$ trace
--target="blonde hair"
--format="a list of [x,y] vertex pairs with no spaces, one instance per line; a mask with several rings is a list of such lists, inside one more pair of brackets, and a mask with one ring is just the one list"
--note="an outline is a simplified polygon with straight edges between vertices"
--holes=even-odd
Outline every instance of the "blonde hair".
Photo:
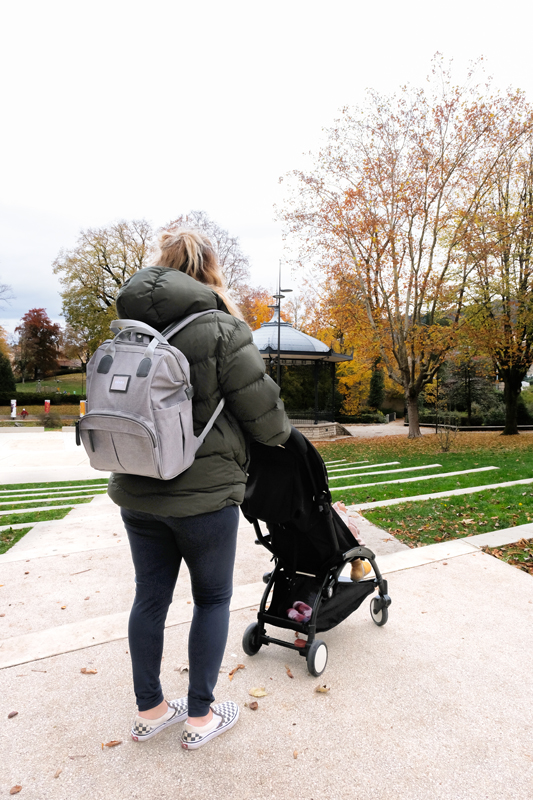
[[220,265],[214,249],[209,239],[197,231],[182,228],[177,230],[168,230],[161,233],[159,239],[159,252],[157,260],[157,265],[178,270],[192,277],[196,280],[212,289],[220,296],[231,315],[241,319],[243,318],[239,309],[228,294]]

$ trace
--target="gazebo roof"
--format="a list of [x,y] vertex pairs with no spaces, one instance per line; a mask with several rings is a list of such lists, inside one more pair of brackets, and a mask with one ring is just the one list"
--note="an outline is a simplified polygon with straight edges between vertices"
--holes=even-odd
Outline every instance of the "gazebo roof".
[[316,360],[334,362],[339,361],[352,360],[352,355],[336,353],[323,342],[294,328],[291,323],[281,320],[279,323],[279,312],[276,307],[271,321],[262,324],[259,329],[253,332],[253,339],[263,358],[267,359],[273,356],[277,356],[278,348],[278,327],[280,338],[280,359],[286,363],[293,360],[299,361]]

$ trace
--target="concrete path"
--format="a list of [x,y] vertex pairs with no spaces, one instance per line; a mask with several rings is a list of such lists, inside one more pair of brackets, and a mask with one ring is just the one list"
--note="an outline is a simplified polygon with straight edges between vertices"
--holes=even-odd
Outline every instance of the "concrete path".
[[[386,436],[401,435],[407,437],[408,433],[408,428],[404,426],[403,419],[397,419],[387,424],[370,424],[342,425],[354,438],[376,438]],[[420,428],[421,435],[435,435],[435,430],[432,428]]]
[[[227,650],[216,691],[217,700],[232,699],[240,704],[241,718],[235,729],[196,752],[188,753],[179,748],[179,724],[144,744],[134,743],[127,734],[135,711],[125,623],[133,593],[133,570],[118,510],[106,497],[97,497],[56,523],[41,523],[0,559],[0,637],[2,743],[0,765],[0,795],[21,784],[21,796],[37,800],[127,800],[131,798],[251,800],[356,800],[428,800],[530,800],[533,774],[532,665],[533,582],[530,576],[479,551],[483,543],[495,543],[494,536],[521,537],[526,531],[513,529],[411,550],[365,520],[360,523],[366,543],[379,554],[392,599],[388,625],[378,629],[370,619],[367,602],[343,624],[321,636],[329,647],[329,663],[321,679],[312,678],[298,654],[271,645],[252,657],[245,656],[240,645],[244,628],[254,620],[262,589],[261,574],[269,567],[268,552],[254,544],[253,530],[243,520],[240,526],[234,599]],[[168,622],[162,677],[167,697],[182,697],[187,691],[186,644],[192,605],[186,572],[180,578]],[[245,706],[251,688],[261,686],[268,692],[255,712]],[[229,682],[227,672],[239,663],[246,665]],[[124,742],[113,749],[101,746],[114,738]],[[318,684],[330,687],[326,695],[314,692]],[[84,666],[98,671],[95,675],[79,673]],[[293,638],[289,631],[275,631],[282,638]]]

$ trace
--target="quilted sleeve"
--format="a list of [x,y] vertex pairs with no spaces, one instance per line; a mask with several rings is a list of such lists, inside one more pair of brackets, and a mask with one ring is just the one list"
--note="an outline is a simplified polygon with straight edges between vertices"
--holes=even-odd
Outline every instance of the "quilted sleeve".
[[277,384],[266,374],[263,360],[252,338],[251,332],[246,324],[238,319],[233,318],[229,326],[225,321],[221,324],[223,345],[218,367],[219,372],[218,380],[228,408],[246,432],[254,439],[264,444],[275,446],[284,443],[290,435],[290,424],[284,409]]

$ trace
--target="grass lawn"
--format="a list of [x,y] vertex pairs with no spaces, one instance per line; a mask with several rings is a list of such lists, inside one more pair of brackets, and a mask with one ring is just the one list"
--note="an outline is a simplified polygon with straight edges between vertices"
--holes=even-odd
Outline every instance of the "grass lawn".
[[5,495],[0,493],[0,506],[13,502],[31,501],[37,504],[36,501],[49,499],[54,501],[61,500],[68,500],[81,495],[89,496],[89,499],[98,494],[104,494],[107,489],[91,489],[69,490],[67,494],[65,490],[59,490],[48,492],[40,489],[38,495],[31,492],[14,495]]
[[67,515],[72,508],[72,505],[62,509],[55,509],[24,513],[15,513],[6,515],[0,517],[0,525],[6,526],[15,524],[34,523],[42,521],[54,520],[61,519]]
[[[40,507],[57,506],[59,503],[63,505],[67,503],[76,505],[90,502],[94,498],[91,496],[82,498],[62,497],[58,497],[51,500],[46,499],[46,497],[36,498],[32,498],[35,507]],[[9,508],[5,508],[4,506],[0,506],[0,511],[20,509],[27,509],[31,508],[31,505],[25,502],[21,502],[22,498],[18,497],[9,506]],[[0,526],[2,523],[2,517],[0,514]]]
[[5,531],[0,531],[0,555],[6,552],[32,528],[31,527],[23,528],[14,530],[11,528]]
[[20,490],[33,489],[49,489],[71,487],[77,488],[82,486],[84,487],[102,485],[107,487],[108,480],[106,477],[101,479],[97,479],[77,481],[51,482],[8,484],[0,485],[0,491],[4,491],[15,492]]
[[494,556],[532,575],[533,575],[533,539],[523,539],[515,543],[495,548],[483,547],[484,552]]
[[[437,463],[443,467],[397,474],[397,479],[411,477],[419,479],[406,483],[386,483],[365,488],[362,484],[396,480],[394,474],[373,475],[338,479],[333,471],[338,465],[330,465],[330,487],[334,501],[342,500],[347,504],[355,504],[510,481],[533,477],[533,433],[528,432],[512,437],[502,437],[499,432],[460,432],[452,446],[452,452],[442,454],[437,436],[426,436],[413,440],[398,436],[367,440],[345,441],[318,446],[322,456],[326,462],[344,458],[351,462],[367,459],[369,464],[399,461],[397,465],[365,469],[363,472],[427,465]],[[533,483],[466,495],[397,505],[365,511],[365,517],[409,544],[415,546],[526,523],[533,517]],[[487,466],[497,466],[498,470],[420,481],[422,475],[475,469]],[[353,486],[357,488],[335,491],[335,486]],[[358,472],[362,464],[352,470]]]
[[499,529],[507,528],[531,522],[533,518],[533,487],[520,485],[503,489],[494,489],[474,494],[401,504],[365,511],[364,516],[372,523],[386,530],[402,541],[411,546],[425,545]]
[[[79,404],[65,404],[51,405],[51,412],[58,414],[61,416],[79,416]],[[20,412],[24,407],[29,415],[39,415],[44,413],[44,399],[51,399],[43,395],[43,403],[39,405],[25,405],[17,400],[17,416],[16,421],[20,421]],[[10,406],[0,406],[0,415],[9,416],[11,411]]]
[[[0,503],[7,503],[0,506],[0,510],[12,512],[4,515],[0,515],[0,527],[10,525],[62,519],[77,505],[90,502],[95,495],[105,493],[107,486],[107,478],[81,481],[70,481],[43,483],[9,484],[0,485]],[[0,554],[5,552],[25,535],[31,529],[32,525],[24,529],[0,531]],[[23,500],[31,500],[37,508],[50,507],[52,508],[35,512],[29,510],[24,513],[25,509],[31,508],[31,503],[24,503]],[[66,489],[78,491],[86,497],[74,497],[62,494]],[[38,490],[44,490],[41,494],[32,495],[31,489]],[[12,492],[30,490],[27,494],[17,495]],[[67,507],[59,509],[53,507],[64,503]]]
[[[81,373],[58,376],[58,384],[55,377],[49,378],[41,382],[41,387],[43,395],[48,391],[48,395],[57,393],[57,387],[59,386],[60,392],[66,391],[70,393],[76,391],[77,394],[82,393],[82,377]],[[18,393],[27,392],[34,392],[38,391],[36,380],[23,383],[17,383],[16,388]],[[83,391],[86,392],[86,378],[83,374]]]

